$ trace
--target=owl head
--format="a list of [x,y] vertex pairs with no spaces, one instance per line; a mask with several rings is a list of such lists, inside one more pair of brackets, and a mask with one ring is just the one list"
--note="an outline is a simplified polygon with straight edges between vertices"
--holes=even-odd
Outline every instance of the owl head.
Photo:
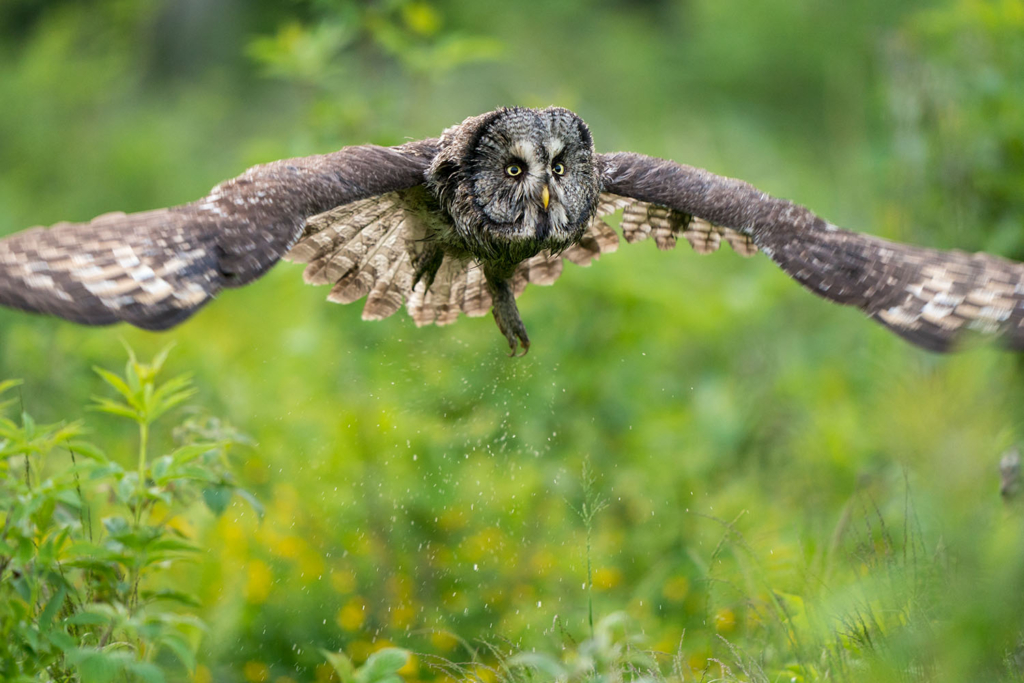
[[456,233],[471,254],[483,258],[493,258],[495,254],[507,254],[510,259],[523,260],[545,249],[560,252],[581,237],[596,207],[600,190],[599,176],[593,160],[593,142],[589,129],[579,116],[563,108],[534,109],[514,107],[471,118],[446,131],[441,141],[441,149],[428,172],[430,183],[444,208],[453,219]]

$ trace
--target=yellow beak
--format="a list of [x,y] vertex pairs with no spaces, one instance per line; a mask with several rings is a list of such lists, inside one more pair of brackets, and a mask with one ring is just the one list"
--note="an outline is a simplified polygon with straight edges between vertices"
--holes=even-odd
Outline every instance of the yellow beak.
[[542,193],[541,197],[544,209],[547,210],[550,200],[550,194],[549,189],[547,185],[545,185],[542,190]]

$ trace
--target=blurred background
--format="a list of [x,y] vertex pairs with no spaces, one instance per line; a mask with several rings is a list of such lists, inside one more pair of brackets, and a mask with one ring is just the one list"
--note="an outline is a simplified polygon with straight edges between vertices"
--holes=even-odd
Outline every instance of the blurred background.
[[[722,674],[715,661],[756,660],[765,680],[816,680],[834,675],[840,655],[877,680],[987,680],[1018,677],[1024,609],[1024,527],[1019,509],[999,497],[998,457],[1020,440],[1024,375],[1019,357],[985,348],[943,358],[914,349],[852,311],[824,303],[795,286],[766,259],[658,251],[647,242],[626,246],[587,269],[568,266],[556,287],[528,289],[519,303],[534,344],[527,358],[510,359],[491,318],[463,319],[451,327],[416,329],[403,312],[377,324],[360,321],[360,307],[327,304],[326,290],[303,286],[300,265],[281,264],[256,285],[226,293],[183,326],[159,335],[123,327],[92,329],[8,310],[0,310],[0,378],[24,378],[24,407],[40,420],[76,419],[100,384],[91,366],[120,367],[125,339],[145,358],[172,341],[171,369],[195,373],[199,403],[254,439],[236,458],[238,476],[267,507],[262,522],[242,503],[218,518],[198,507],[182,524],[209,551],[179,577],[200,593],[207,623],[196,681],[328,681],[319,648],[345,649],[357,662],[390,643],[459,660],[477,638],[551,651],[586,636],[588,606],[584,460],[594,473],[591,495],[608,503],[591,521],[594,613],[628,612],[649,648],[680,654],[690,676]],[[4,0],[0,5],[0,234],[116,210],[133,211],[188,202],[253,164],[368,142],[388,144],[437,135],[445,127],[501,105],[566,106],[589,122],[599,151],[631,150],[708,168],[801,203],[839,225],[903,241],[1024,258],[1024,11],[1020,0],[858,1],[624,0],[494,3],[459,0],[93,0]],[[130,462],[137,447],[133,430],[92,414],[89,423]],[[410,679],[438,678],[422,658],[404,671]]]

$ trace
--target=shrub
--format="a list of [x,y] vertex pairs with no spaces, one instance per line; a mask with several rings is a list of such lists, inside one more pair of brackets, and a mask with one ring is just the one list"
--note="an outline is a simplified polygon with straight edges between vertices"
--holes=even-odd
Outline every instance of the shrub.
[[0,449],[0,681],[80,681],[87,683],[121,680],[162,681],[168,666],[195,668],[195,649],[204,627],[194,613],[198,601],[183,590],[164,587],[167,572],[198,550],[175,523],[201,499],[214,514],[222,513],[233,495],[240,494],[256,505],[252,496],[238,488],[232,479],[227,456],[231,447],[245,439],[213,419],[189,416],[173,430],[175,445],[169,452],[153,457],[149,437],[152,424],[196,394],[187,375],[156,381],[168,354],[166,349],[149,364],[138,362],[130,348],[123,376],[99,368],[95,370],[117,396],[95,398],[93,408],[134,422],[139,430],[137,461],[128,469],[81,436],[86,432],[82,422],[38,424],[22,408],[19,422],[3,416],[21,402],[12,396],[20,381],[0,382]]

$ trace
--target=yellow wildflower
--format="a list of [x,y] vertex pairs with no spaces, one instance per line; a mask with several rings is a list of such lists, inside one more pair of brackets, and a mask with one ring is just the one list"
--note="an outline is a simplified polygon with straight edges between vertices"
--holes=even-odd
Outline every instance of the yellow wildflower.
[[336,616],[336,623],[343,629],[349,631],[357,631],[364,623],[366,614],[364,601],[357,596],[349,600],[344,607],[340,609]]
[[714,616],[714,624],[715,628],[718,633],[728,633],[734,630],[736,625],[736,617],[733,611],[727,608],[725,608],[716,612]]
[[433,631],[430,636],[431,644],[437,650],[443,652],[449,652],[455,649],[459,643],[458,639],[453,635],[446,631]]
[[245,679],[251,683],[263,683],[270,680],[270,671],[267,665],[262,662],[254,661],[249,661],[243,667],[243,672]]
[[258,559],[250,560],[246,568],[246,581],[244,591],[245,599],[251,604],[261,604],[267,600],[273,583],[273,576],[270,568],[266,563]]
[[330,572],[329,579],[331,586],[336,592],[344,594],[353,592],[356,587],[356,575],[350,569],[335,569]]
[[662,587],[662,594],[664,598],[672,602],[681,602],[689,595],[690,583],[687,577],[683,576],[675,576],[668,579]]
[[621,571],[616,568],[603,567],[597,569],[593,575],[593,584],[595,589],[602,590],[607,590],[618,586],[621,582],[623,577]]

